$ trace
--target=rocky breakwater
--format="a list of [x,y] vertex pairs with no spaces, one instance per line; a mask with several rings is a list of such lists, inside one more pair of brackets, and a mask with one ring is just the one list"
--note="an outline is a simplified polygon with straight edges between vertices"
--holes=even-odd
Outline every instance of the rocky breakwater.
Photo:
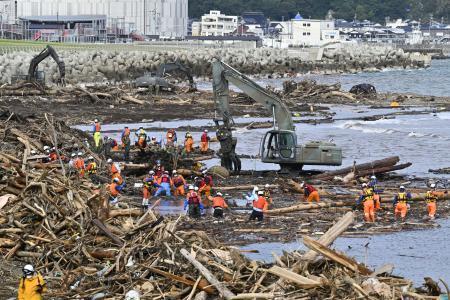
[[[106,49],[98,50],[67,50],[57,49],[59,56],[64,60],[66,67],[66,79],[68,83],[119,81],[130,81],[148,71],[156,71],[160,64],[178,60],[191,68],[195,76],[204,77],[209,77],[211,73],[211,61],[217,57],[246,74],[265,76],[278,76],[288,73],[292,74],[313,72],[328,73],[344,72],[373,71],[391,67],[424,67],[428,64],[423,58],[415,54],[405,53],[401,49],[397,50],[385,47],[353,46],[346,46],[333,49],[325,49],[320,60],[312,61],[306,61],[284,49],[271,49],[267,48],[249,49],[191,49],[182,49],[175,51],[162,51],[158,50],[140,51],[110,51]],[[30,61],[37,52],[18,51],[14,53],[8,53],[0,56],[0,83],[9,83],[13,75],[27,73]],[[39,69],[45,71],[47,83],[56,82],[59,76],[56,64],[52,59],[46,59],[39,65]],[[131,45],[130,50],[134,50]]]

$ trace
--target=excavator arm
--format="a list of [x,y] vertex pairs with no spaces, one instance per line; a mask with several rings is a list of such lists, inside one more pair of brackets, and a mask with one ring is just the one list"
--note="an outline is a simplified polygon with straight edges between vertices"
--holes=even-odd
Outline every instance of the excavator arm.
[[233,123],[229,107],[229,82],[230,82],[251,98],[265,107],[274,116],[274,125],[279,130],[287,130],[294,131],[295,129],[291,114],[287,106],[274,94],[263,88],[248,77],[244,75],[225,63],[218,60],[213,61],[213,87],[215,98],[216,109],[218,113],[223,119],[224,124],[230,127]]
[[36,74],[37,69],[39,64],[45,59],[50,56],[54,59],[58,66],[60,77],[59,82],[60,84],[64,84],[65,76],[65,63],[60,59],[55,50],[52,46],[48,45],[47,45],[45,49],[32,59],[30,63],[27,80],[32,81],[37,81]]
[[161,78],[163,78],[166,74],[174,72],[179,72],[184,74],[188,80],[190,84],[191,89],[196,89],[196,85],[193,78],[191,70],[187,67],[181,64],[180,62],[176,61],[177,62],[162,64],[159,68],[156,75]]

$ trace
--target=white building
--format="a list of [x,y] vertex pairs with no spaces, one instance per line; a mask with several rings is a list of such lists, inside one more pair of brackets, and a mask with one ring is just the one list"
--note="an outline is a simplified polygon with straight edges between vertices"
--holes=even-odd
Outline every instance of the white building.
[[224,36],[232,34],[236,30],[238,26],[238,16],[227,16],[218,11],[211,10],[208,14],[203,15],[201,21],[201,36]]
[[273,27],[278,32],[275,37],[271,37],[263,43],[270,47],[284,48],[306,46],[320,46],[330,42],[340,41],[339,31],[335,29],[333,20],[303,19],[298,13],[297,16],[289,21],[281,22],[275,22]]
[[146,35],[157,35],[168,38],[173,38],[184,37],[187,33],[188,11],[188,0],[17,0],[15,1],[0,1],[3,2],[9,2],[10,7],[14,7],[14,11],[18,11],[14,18],[23,17],[53,15],[65,15],[69,16],[80,15],[107,15],[109,25],[123,25],[125,30],[134,30]]
[[198,21],[193,21],[191,27],[192,25],[192,34],[190,35],[195,36],[200,36],[201,34],[201,29],[202,23]]

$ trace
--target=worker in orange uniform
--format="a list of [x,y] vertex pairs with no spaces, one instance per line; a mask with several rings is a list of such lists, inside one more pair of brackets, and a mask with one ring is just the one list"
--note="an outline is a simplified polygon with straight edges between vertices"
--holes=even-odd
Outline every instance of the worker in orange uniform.
[[264,212],[267,210],[268,204],[265,197],[264,196],[264,191],[260,190],[259,192],[258,190],[258,199],[255,201],[253,201],[253,207],[252,212],[250,216],[249,221],[252,221],[256,219],[260,222],[263,221],[264,216]]
[[185,137],[184,148],[185,152],[189,157],[190,153],[192,153],[194,149],[193,147],[194,143],[192,135],[188,132]]
[[216,197],[210,197],[210,199],[212,202],[212,206],[214,210],[213,215],[213,217],[218,218],[223,218],[223,210],[227,208],[228,208],[228,206],[224,198],[223,199],[223,194],[219,192],[217,192],[215,196]]
[[211,196],[211,192],[213,185],[213,177],[208,174],[207,170],[202,171],[203,177],[199,185],[199,193],[201,197],[203,193],[205,195],[207,199]]
[[123,179],[121,175],[121,171],[120,166],[117,162],[113,162],[112,159],[108,159],[107,162],[110,166],[111,180],[113,181],[116,177],[119,181],[119,184],[123,184]]
[[408,209],[408,205],[407,201],[411,199],[411,195],[408,191],[407,193],[404,186],[400,186],[399,191],[395,196],[394,199],[393,203],[395,208],[395,219],[397,220],[398,216],[400,216],[402,220],[402,222],[404,222],[407,214]]
[[101,138],[101,127],[100,123],[98,119],[96,119],[94,120],[93,129],[93,136],[95,147],[98,150],[100,148]]
[[114,178],[112,183],[109,186],[110,195],[109,200],[110,205],[116,205],[118,202],[118,198],[120,194],[120,193],[124,187],[124,185],[123,184],[119,184],[119,178]]
[[155,196],[159,196],[163,193],[166,195],[164,196],[170,197],[171,195],[171,187],[173,186],[173,182],[169,175],[169,173],[168,171],[164,171],[162,176],[158,179],[158,183],[159,185],[158,189],[155,194]]
[[302,182],[300,186],[300,187],[304,189],[304,199],[311,203],[313,201],[319,202],[320,201],[320,197],[318,192],[313,186],[308,184],[304,182]]
[[375,222],[375,212],[373,196],[373,189],[370,187],[365,183],[363,183],[361,187],[362,187],[361,195],[360,196],[357,202],[358,207],[361,203],[363,204],[364,212],[364,218],[366,222]]
[[436,190],[436,184],[431,182],[430,187],[431,189],[426,193],[425,198],[427,205],[427,209],[429,218],[432,220],[436,219],[435,218],[437,207],[436,203],[438,199],[444,197],[444,196],[447,192],[448,191],[442,192],[440,192]]
[[22,268],[23,275],[19,283],[17,300],[43,300],[43,295],[47,290],[46,282],[40,273],[35,271],[32,265],[27,264]]
[[201,137],[200,148],[201,153],[206,154],[209,148],[209,144],[210,138],[208,135],[208,130],[205,129]]
[[167,133],[166,134],[166,146],[169,147],[173,147],[177,141],[177,137],[175,129],[169,129]]
[[138,140],[136,144],[141,150],[145,149],[145,148],[147,145],[147,134],[142,126],[141,126],[135,134],[137,136]]
[[174,189],[174,196],[183,196],[185,195],[185,191],[186,181],[182,175],[177,173],[177,171],[175,170],[173,170],[172,175],[173,178],[172,178]]
[[83,154],[82,152],[78,152],[77,157],[75,161],[75,168],[76,168],[78,172],[80,177],[84,177],[85,171],[85,163],[83,158]]

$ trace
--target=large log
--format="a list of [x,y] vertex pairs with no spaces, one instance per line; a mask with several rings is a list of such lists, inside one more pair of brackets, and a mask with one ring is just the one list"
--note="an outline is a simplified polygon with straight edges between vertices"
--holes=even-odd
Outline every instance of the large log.
[[322,202],[314,204],[300,204],[288,207],[281,208],[270,210],[269,210],[265,213],[269,215],[274,215],[287,213],[300,211],[304,211],[318,209],[336,207],[352,206],[355,202],[353,201],[340,201],[338,202],[332,202],[330,203]]
[[105,234],[113,241],[118,245],[121,246],[123,246],[124,242],[118,237],[111,232],[100,220],[96,219],[95,219],[91,221]]
[[341,253],[339,253],[323,245],[317,241],[307,236],[303,236],[303,241],[304,245],[327,258],[334,261],[339,264],[354,272],[359,273],[363,275],[369,275],[373,272],[365,266],[356,262],[356,261],[348,257]]
[[[216,190],[224,191],[235,190],[252,190],[254,186],[255,185],[239,185],[237,186],[231,186],[215,187]],[[270,184],[269,187],[269,189],[278,189],[280,185],[276,184]]]
[[401,159],[397,156],[389,157],[384,159],[378,160],[372,162],[360,164],[333,171],[327,172],[313,176],[312,179],[318,179],[323,180],[335,177],[336,176],[340,176],[345,175],[351,172],[355,169],[358,173],[364,170],[370,170],[388,166],[392,166],[398,163]]
[[214,286],[224,298],[228,300],[232,299],[235,295],[221,282],[205,267],[197,260],[185,249],[181,249],[180,252],[194,267],[198,269],[203,276],[210,282],[212,286]]
[[266,269],[267,272],[277,276],[287,281],[295,283],[297,285],[302,288],[306,289],[318,287],[322,285],[322,283],[318,281],[310,279],[306,277],[302,276],[287,269],[279,267],[280,266],[274,266],[267,270]]
[[363,170],[357,172],[355,176],[357,177],[361,177],[374,174],[378,174],[390,172],[407,168],[411,166],[413,164],[409,162],[408,163],[391,166],[382,167],[378,168]]
[[[318,242],[327,247],[329,247],[336,239],[338,237],[353,223],[355,216],[354,212],[347,212],[344,216],[329,229],[328,228],[327,232],[318,239]],[[318,253],[312,250],[310,250],[302,256],[302,259],[308,261],[313,261],[317,257]]]

